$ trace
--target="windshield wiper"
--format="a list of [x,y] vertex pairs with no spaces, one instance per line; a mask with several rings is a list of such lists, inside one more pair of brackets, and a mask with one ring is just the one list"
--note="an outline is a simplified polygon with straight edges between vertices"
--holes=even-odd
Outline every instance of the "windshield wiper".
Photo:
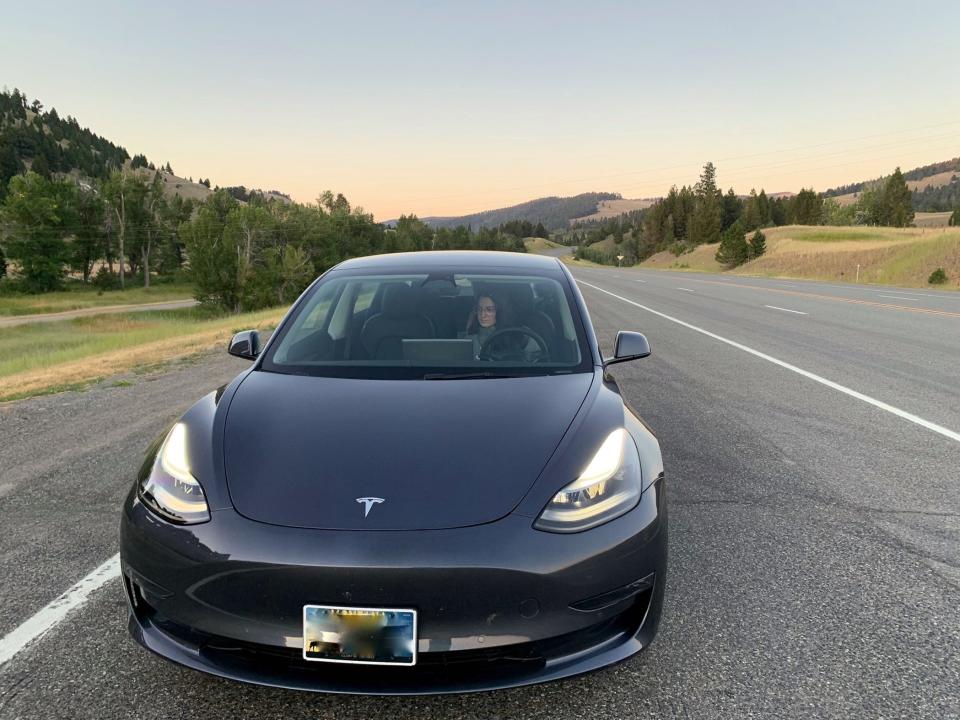
[[453,380],[476,379],[517,378],[515,377],[529,377],[534,374],[528,373],[501,373],[490,371],[483,371],[479,372],[457,373],[446,373],[442,372],[428,373],[423,376],[423,380]]

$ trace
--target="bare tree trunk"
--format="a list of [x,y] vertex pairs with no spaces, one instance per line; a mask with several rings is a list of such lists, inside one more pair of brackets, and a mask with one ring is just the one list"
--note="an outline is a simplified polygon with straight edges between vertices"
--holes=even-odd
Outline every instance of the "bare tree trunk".
[[141,256],[144,275],[144,288],[150,288],[150,271],[149,260],[152,247],[152,232],[148,225],[147,234],[147,239],[141,250]]
[[125,232],[125,201],[123,188],[120,192],[120,209],[114,211],[117,215],[119,227],[119,274],[121,289],[125,286],[124,250]]
[[112,223],[109,219],[109,215],[108,214],[106,226],[106,238],[105,257],[107,261],[109,272],[112,276],[113,272],[113,260],[112,237]]

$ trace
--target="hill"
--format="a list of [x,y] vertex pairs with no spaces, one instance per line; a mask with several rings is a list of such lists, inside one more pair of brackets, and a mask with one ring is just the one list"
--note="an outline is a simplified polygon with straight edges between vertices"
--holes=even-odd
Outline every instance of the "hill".
[[[592,192],[569,197],[545,197],[512,206],[460,216],[436,217],[420,218],[426,223],[436,228],[451,228],[459,226],[469,226],[475,229],[484,228],[493,228],[512,220],[528,221],[535,224],[542,223],[549,231],[566,227],[571,220],[596,213],[599,202],[614,200],[623,200],[619,194],[606,192]],[[396,223],[388,220],[387,224]]]
[[28,106],[25,96],[15,89],[12,93],[0,92],[0,183],[5,187],[10,177],[31,168],[43,175],[52,172],[74,172],[90,177],[104,178],[112,167],[118,167],[131,158],[126,149],[113,143],[83,127],[72,117],[61,118],[55,109],[44,112],[42,104],[36,100]]
[[[131,156],[126,149],[81,126],[73,116],[61,117],[55,108],[45,110],[39,99],[29,103],[26,95],[15,89],[11,92],[0,91],[0,198],[4,192],[10,178],[30,169],[43,175],[60,174],[89,179],[105,179],[113,169],[123,168],[152,176],[158,172],[168,194],[201,201],[211,194],[210,181],[198,182],[176,175],[169,163],[157,167],[142,154]],[[290,201],[289,197],[278,191],[248,190],[241,186],[227,190],[242,192],[244,201],[253,192],[267,197]]]
[[653,205],[660,198],[621,199],[601,200],[595,208],[595,213],[571,219],[569,224],[596,222],[628,213],[646,209]]
[[[912,193],[914,209],[918,212],[929,213],[939,213],[951,210],[960,204],[960,157],[920,167],[902,173]],[[826,190],[822,194],[826,197],[832,197],[842,205],[850,205],[856,202],[864,190],[878,185],[885,180],[887,176],[871,180],[863,181]]]
[[[854,281],[860,265],[860,282],[919,287],[929,287],[927,281],[931,272],[938,267],[944,267],[951,281],[946,287],[956,288],[960,279],[960,228],[901,228],[808,226],[783,226],[765,229],[767,250],[764,255],[728,272],[732,274],[755,275],[837,281]],[[652,256],[640,266],[666,269],[685,269],[707,272],[724,272],[724,268],[714,259],[718,244],[697,246],[692,252],[677,256],[665,251]]]

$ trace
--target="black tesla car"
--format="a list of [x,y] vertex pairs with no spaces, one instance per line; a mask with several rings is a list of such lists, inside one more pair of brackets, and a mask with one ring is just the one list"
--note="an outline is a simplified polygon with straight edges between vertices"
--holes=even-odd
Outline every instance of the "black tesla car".
[[236,334],[229,351],[254,362],[228,385],[202,398],[152,445],[123,508],[121,524],[122,574],[130,606],[129,629],[135,641],[171,661],[219,676],[280,687],[337,692],[402,694],[476,691],[545,681],[590,671],[628,658],[653,641],[663,604],[667,549],[667,518],[661,453],[654,435],[624,401],[606,367],[650,354],[649,344],[639,333],[620,332],[613,357],[602,359],[583,299],[569,271],[555,258],[510,253],[430,252],[379,256],[348,260],[319,277],[297,300],[263,348],[255,330]]

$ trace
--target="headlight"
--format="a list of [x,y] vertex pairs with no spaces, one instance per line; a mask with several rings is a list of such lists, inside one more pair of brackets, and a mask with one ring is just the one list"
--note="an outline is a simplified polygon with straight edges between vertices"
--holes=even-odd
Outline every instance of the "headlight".
[[610,433],[585,469],[576,480],[557,493],[543,511],[534,525],[539,530],[568,533],[589,529],[613,519],[627,512],[637,505],[642,491],[642,484],[638,453],[635,444],[627,431],[621,428]]
[[186,437],[186,426],[182,423],[177,423],[171,430],[158,453],[149,476],[139,486],[139,497],[151,509],[166,520],[179,524],[194,524],[208,521],[210,517],[206,500],[202,488],[190,471],[187,452]]

